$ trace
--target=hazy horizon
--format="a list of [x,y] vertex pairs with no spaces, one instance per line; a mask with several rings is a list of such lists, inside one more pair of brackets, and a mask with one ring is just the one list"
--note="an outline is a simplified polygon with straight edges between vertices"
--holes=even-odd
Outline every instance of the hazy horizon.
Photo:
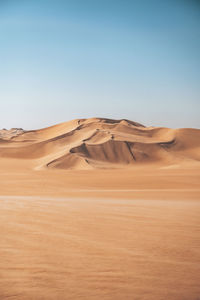
[[104,1],[46,1],[32,0],[28,1],[0,1],[0,51],[1,61],[0,84],[0,128],[22,127],[26,129],[33,129],[45,127],[77,118],[100,117],[119,119],[126,118],[148,126],[185,127],[200,128],[200,83],[200,6],[198,1],[162,1],[154,0],[132,1],[126,0]]

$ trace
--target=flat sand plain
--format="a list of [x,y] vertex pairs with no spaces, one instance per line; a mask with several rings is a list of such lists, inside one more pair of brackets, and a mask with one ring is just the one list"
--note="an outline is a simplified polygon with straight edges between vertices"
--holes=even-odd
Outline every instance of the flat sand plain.
[[146,299],[198,300],[200,293],[200,200],[199,182],[200,174],[198,170],[142,170],[135,171],[92,171],[60,172],[54,171],[25,173],[0,174],[0,186],[2,195],[0,199],[0,230],[1,234],[0,253],[0,299],[15,299],[19,300],[36,299]]
[[[23,130],[3,132],[0,143],[0,299],[25,300],[74,300],[78,299],[97,300],[103,299],[122,300],[196,300],[200,299],[200,199],[199,130],[188,130],[146,129],[136,124],[123,122],[113,123],[100,123],[100,129],[96,131],[93,120],[91,128],[90,121],[75,121],[76,126],[86,122],[86,127],[75,129],[66,124],[38,131],[24,133]],[[92,139],[92,143],[78,145],[81,129]],[[122,130],[126,140],[141,140],[129,144],[120,141]],[[107,132],[107,126],[116,126],[113,133]],[[64,134],[67,125],[70,133]],[[68,137],[72,143],[69,148]],[[63,130],[61,137],[58,135]],[[134,134],[139,132],[139,137]]]

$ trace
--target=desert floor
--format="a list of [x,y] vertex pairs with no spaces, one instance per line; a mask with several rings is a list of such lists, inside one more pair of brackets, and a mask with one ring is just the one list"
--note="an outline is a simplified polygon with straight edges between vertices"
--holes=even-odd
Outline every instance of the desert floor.
[[27,171],[26,168],[20,170],[13,160],[11,173],[7,164],[1,164],[0,179],[0,230],[1,234],[0,251],[0,299],[34,300],[69,299],[111,299],[115,300],[132,299],[153,299],[195,300],[200,299],[200,173],[199,168],[172,169],[144,168],[121,170],[63,171],[59,170],[35,171]]

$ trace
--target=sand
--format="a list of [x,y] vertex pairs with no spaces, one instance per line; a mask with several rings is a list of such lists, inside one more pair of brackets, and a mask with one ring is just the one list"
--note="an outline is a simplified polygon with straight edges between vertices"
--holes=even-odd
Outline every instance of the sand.
[[0,230],[1,234],[0,251],[0,299],[40,299],[132,299],[152,299],[197,300],[200,296],[200,174],[200,129],[176,129],[149,127],[125,120],[94,119],[76,120],[35,131],[27,131],[16,129],[0,131]]
[[75,120],[39,130],[25,131],[21,129],[0,130],[0,163],[5,164],[7,159],[8,164],[12,162],[13,166],[16,159],[19,167],[19,164],[29,170],[55,169],[76,170],[83,170],[125,168],[131,168],[143,165],[176,166],[195,166],[200,167],[200,130],[196,129],[177,129],[149,127],[127,120],[116,120],[96,118],[86,119]]
[[199,262],[200,258],[199,247],[200,243],[199,226],[200,202],[195,200],[184,201],[150,200],[72,199],[16,197],[1,197],[0,205],[1,217],[0,225],[1,229],[0,292],[0,299],[126,299],[198,299],[200,292],[199,279],[200,269]]

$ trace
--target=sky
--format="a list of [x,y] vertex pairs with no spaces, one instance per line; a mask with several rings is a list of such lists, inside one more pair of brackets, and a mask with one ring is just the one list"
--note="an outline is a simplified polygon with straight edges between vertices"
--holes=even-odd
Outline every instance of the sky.
[[0,128],[21,127],[25,129],[32,129],[45,127],[77,118],[100,117],[119,119],[130,119],[148,126],[187,127],[193,127],[200,128],[200,1],[196,0],[67,0],[21,0],[0,0]]

